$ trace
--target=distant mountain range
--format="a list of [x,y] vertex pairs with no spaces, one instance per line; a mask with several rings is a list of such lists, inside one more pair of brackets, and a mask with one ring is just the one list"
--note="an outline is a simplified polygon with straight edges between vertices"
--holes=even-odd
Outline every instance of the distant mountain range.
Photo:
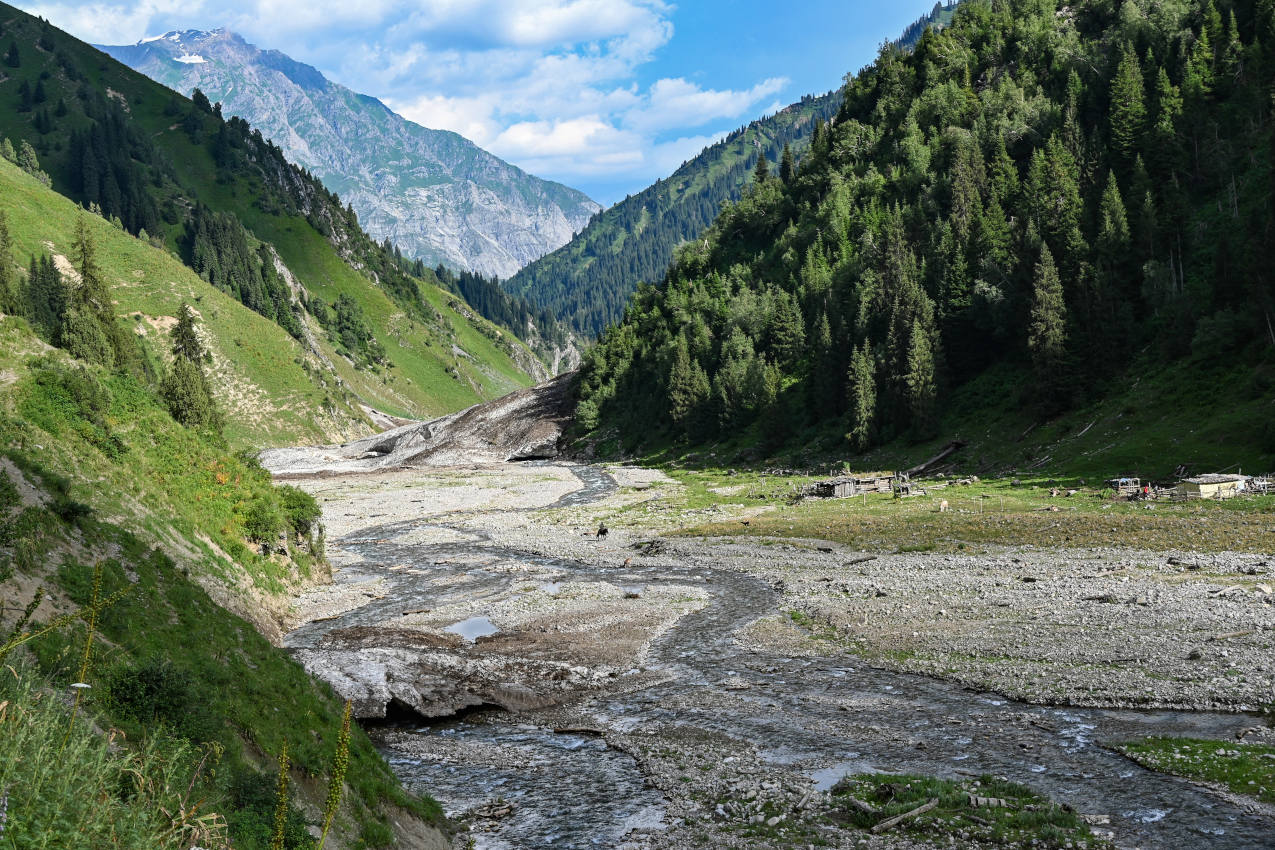
[[526,174],[455,133],[424,128],[394,113],[376,98],[359,94],[326,79],[318,70],[274,50],[261,50],[230,30],[172,32],[128,46],[98,46],[107,54],[186,96],[196,88],[221,105],[226,116],[239,115],[277,144],[289,159],[310,170],[356,211],[363,226],[375,239],[389,239],[411,257],[489,276],[508,277],[531,261],[563,245],[602,208],[580,191]]

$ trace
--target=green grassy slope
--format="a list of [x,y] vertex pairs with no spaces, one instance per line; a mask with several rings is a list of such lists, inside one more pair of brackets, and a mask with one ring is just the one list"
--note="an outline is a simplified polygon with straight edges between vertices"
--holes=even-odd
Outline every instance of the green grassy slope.
[[[103,565],[102,595],[125,594],[98,618],[87,708],[102,728],[123,728],[131,746],[158,746],[179,771],[187,771],[211,745],[223,750],[195,786],[207,812],[220,812],[229,820],[235,847],[266,848],[273,809],[269,766],[286,741],[296,769],[300,798],[312,811],[323,790],[313,777],[326,776],[340,722],[341,702],[261,634],[278,627],[271,613],[284,591],[321,578],[326,569],[313,529],[302,538],[270,476],[205,435],[174,423],[151,389],[134,377],[77,361],[39,341],[22,319],[7,316],[0,323],[0,594],[6,601],[0,631],[7,636],[16,616],[42,586],[47,594],[33,621],[42,625],[91,601],[94,563]],[[380,846],[388,842],[387,807],[406,808],[429,820],[439,818],[435,805],[407,798],[364,735],[356,731],[339,847]],[[80,680],[85,628],[80,620],[30,643],[30,662],[59,689]],[[286,534],[291,555],[263,555],[251,538],[274,540]],[[182,761],[172,747],[181,742],[196,754]],[[251,623],[225,608],[251,616]]]
[[[325,297],[344,291],[362,308],[389,357],[387,366],[360,370],[325,344],[313,354],[331,359],[344,384],[367,403],[399,415],[428,416],[448,412],[529,384],[534,357],[511,335],[482,320],[430,306],[442,296],[427,294],[438,281],[410,278],[396,268],[393,252],[369,240],[341,203],[308,174],[285,163],[269,144],[210,111],[203,114],[189,101],[83,43],[0,2],[0,39],[21,43],[19,66],[5,67],[0,82],[0,133],[19,147],[23,140],[32,143],[55,189],[82,203],[98,198],[109,217],[117,206],[127,226],[149,221],[149,234],[177,252],[183,243],[195,202],[238,217],[254,238],[271,244],[305,291]],[[88,190],[83,163],[76,160],[72,134],[87,132],[95,123],[118,123],[129,140],[126,163],[116,162],[111,176],[120,192]],[[44,94],[24,112],[23,86]],[[230,139],[229,148],[218,148],[221,137]],[[109,117],[90,118],[105,108]]]
[[[96,216],[86,215],[118,312],[147,340],[154,358],[164,358],[170,345],[167,333],[183,302],[193,305],[200,317],[218,378],[213,388],[227,419],[227,437],[234,445],[253,446],[331,440],[362,432],[368,427],[364,416],[340,389],[337,375],[277,326],[203,280],[169,253],[133,237]],[[7,216],[19,267],[32,255],[68,256],[78,207],[0,158],[0,208]]]

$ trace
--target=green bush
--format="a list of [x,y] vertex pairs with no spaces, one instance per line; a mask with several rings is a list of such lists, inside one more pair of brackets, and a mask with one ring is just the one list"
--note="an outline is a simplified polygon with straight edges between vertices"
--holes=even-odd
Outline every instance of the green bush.
[[310,494],[291,485],[280,485],[276,490],[283,512],[289,524],[298,535],[304,538],[308,538],[315,523],[322,514],[320,506]]
[[218,727],[198,697],[194,681],[190,674],[164,659],[152,658],[136,665],[124,664],[111,669],[105,677],[104,690],[104,706],[113,719],[131,721],[142,727],[164,726],[180,737],[196,742],[210,741],[217,737]]
[[250,503],[243,517],[243,524],[245,535],[249,540],[259,543],[267,543],[276,540],[280,531],[286,528],[285,518],[273,500],[260,495]]
[[[228,819],[238,847],[248,850],[265,850],[271,846],[277,797],[276,778],[269,775],[246,770],[237,773],[230,782],[228,793],[231,810]],[[284,850],[312,850],[316,843],[307,830],[307,824],[302,814],[290,804],[284,832]]]

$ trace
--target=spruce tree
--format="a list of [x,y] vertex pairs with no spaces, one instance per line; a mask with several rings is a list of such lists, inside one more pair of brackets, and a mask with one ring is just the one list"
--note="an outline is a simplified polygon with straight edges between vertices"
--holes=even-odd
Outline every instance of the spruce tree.
[[7,217],[0,209],[0,312],[11,315],[21,314],[23,310],[14,264],[12,246]]
[[189,305],[183,304],[176,324],[171,332],[173,363],[161,383],[161,395],[174,419],[187,427],[220,427],[220,417],[203,366],[204,350],[196,332],[196,317]]
[[183,357],[177,357],[161,383],[160,394],[173,418],[180,423],[189,427],[215,426],[217,422],[216,409],[208,389],[206,379],[199,366]]
[[753,173],[754,181],[758,184],[764,183],[769,176],[769,166],[764,151],[760,151],[758,157]]
[[66,350],[74,357],[108,367],[114,365],[114,350],[112,342],[97,315],[83,304],[73,304],[67,311],[62,322],[58,339],[58,345]]
[[1042,244],[1033,279],[1033,290],[1027,344],[1042,400],[1054,396],[1053,390],[1059,386],[1060,374],[1065,356],[1066,334],[1066,309],[1062,284],[1053,258],[1047,245]]
[[203,364],[204,352],[195,329],[196,320],[193,309],[187,304],[183,304],[177,322],[171,332],[172,342],[172,352],[175,358],[183,358],[195,364]]
[[10,139],[4,137],[0,139],[0,157],[12,163],[16,163],[16,152]]
[[875,376],[875,369],[870,343],[866,340],[853,351],[848,376],[850,391],[850,429],[846,436],[852,446],[857,450],[865,450],[871,445],[875,431],[875,422],[877,395]]
[[937,380],[935,359],[929,332],[919,317],[913,321],[910,335],[905,382],[907,403],[914,435],[918,437],[931,436],[936,425]]
[[795,166],[794,159],[789,145],[786,141],[781,154],[780,173],[781,180],[786,184],[791,184],[792,180],[795,175]]
[[5,63],[8,67],[17,68],[21,66],[20,54],[17,42],[12,40],[5,56]]
[[104,277],[96,258],[96,246],[88,226],[85,214],[81,211],[77,216],[72,245],[72,255],[74,264],[80,276],[79,285],[75,288],[73,300],[76,306],[85,306],[104,320],[108,318],[113,321],[113,308]]
[[1131,45],[1126,45],[1111,85],[1110,125],[1111,131],[1111,143],[1114,153],[1125,168],[1131,167],[1140,147],[1146,114],[1143,75],[1137,56]]

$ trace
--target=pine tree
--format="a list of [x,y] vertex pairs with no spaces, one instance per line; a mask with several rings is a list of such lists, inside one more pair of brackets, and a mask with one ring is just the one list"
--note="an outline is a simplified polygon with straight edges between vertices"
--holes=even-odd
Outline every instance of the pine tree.
[[875,377],[875,368],[869,342],[865,340],[853,353],[847,380],[850,387],[850,429],[846,436],[852,446],[857,450],[863,451],[871,445],[875,432],[875,423],[877,392]]
[[17,68],[21,66],[20,53],[16,40],[11,42],[5,57],[5,63],[8,67]]
[[781,180],[786,184],[791,184],[795,174],[795,168],[794,159],[789,145],[786,141],[781,154],[780,175]]
[[771,353],[776,363],[787,366],[795,363],[800,357],[805,346],[805,332],[800,311],[794,298],[782,289],[776,296],[776,306],[769,323],[768,332]]
[[692,414],[707,398],[707,381],[701,369],[697,375],[692,366],[685,337],[679,336],[668,380],[667,397],[670,417],[674,423],[680,427],[684,427]]
[[218,420],[215,406],[208,389],[206,379],[199,365],[179,356],[174,361],[161,383],[160,394],[173,418],[180,423],[189,427],[215,426]]
[[41,169],[36,152],[29,142],[22,140],[16,159],[16,163],[21,169],[47,185],[49,181],[48,177]]
[[1111,85],[1110,125],[1112,147],[1118,158],[1126,168],[1131,167],[1141,143],[1146,113],[1143,74],[1136,54],[1131,45],[1126,45]]
[[51,343],[60,337],[62,322],[69,305],[68,293],[60,274],[50,258],[46,255],[38,259],[32,255],[26,282],[23,314],[35,327],[42,338]]
[[[1065,355],[1066,333],[1066,309],[1062,285],[1052,256],[1047,245],[1042,244],[1033,279],[1033,292],[1027,343],[1039,387],[1057,388]],[[1042,391],[1042,398],[1053,396],[1051,391]]]
[[114,310],[104,278],[96,259],[96,246],[86,220],[86,216],[81,211],[77,216],[72,245],[72,255],[75,266],[80,276],[79,285],[74,289],[73,302],[76,306],[83,306],[95,313],[104,321],[113,321]]
[[1213,64],[1214,58],[1207,31],[1202,33],[1192,49],[1183,78],[1183,95],[1191,103],[1193,115],[1201,108],[1202,102],[1211,95],[1214,83]]
[[912,420],[912,430],[915,436],[924,438],[931,435],[937,423],[935,418],[937,394],[936,365],[931,342],[931,335],[919,317],[913,321],[910,335],[905,382],[908,410]]
[[108,367],[114,366],[114,351],[111,340],[97,315],[83,304],[74,303],[67,311],[61,325],[58,341],[58,346],[66,350],[74,357]]
[[17,156],[11,141],[6,136],[0,139],[0,157],[12,163],[16,163]]
[[769,176],[769,166],[764,152],[759,152],[758,159],[754,169],[753,175],[755,183],[760,184],[765,182]]
[[198,338],[195,327],[196,323],[193,309],[187,304],[183,304],[178,319],[171,332],[172,342],[172,353],[175,358],[183,358],[197,365],[201,365],[204,358],[204,350]]
[[7,216],[0,209],[0,312],[11,315],[22,314],[22,301],[14,268],[14,260]]

